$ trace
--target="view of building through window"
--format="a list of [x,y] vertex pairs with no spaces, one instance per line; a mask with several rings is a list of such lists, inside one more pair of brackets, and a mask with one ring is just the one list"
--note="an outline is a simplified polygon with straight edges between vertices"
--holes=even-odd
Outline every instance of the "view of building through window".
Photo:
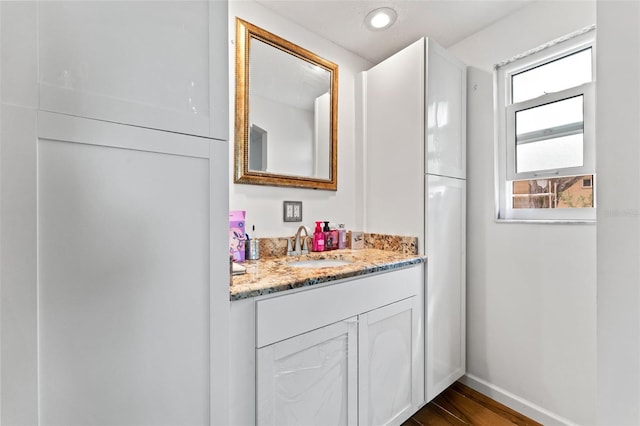
[[548,208],[589,208],[594,207],[593,192],[593,175],[578,176],[525,180],[513,181],[512,196],[513,197],[512,206],[514,209],[521,208],[537,208],[541,209]]

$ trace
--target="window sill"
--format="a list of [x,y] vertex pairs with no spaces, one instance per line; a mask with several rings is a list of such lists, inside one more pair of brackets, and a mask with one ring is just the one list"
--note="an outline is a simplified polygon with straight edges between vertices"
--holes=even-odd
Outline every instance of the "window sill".
[[596,225],[598,220],[592,219],[573,219],[575,220],[567,219],[504,219],[496,218],[495,221],[497,223],[510,223],[533,224],[565,225],[563,224],[572,225]]

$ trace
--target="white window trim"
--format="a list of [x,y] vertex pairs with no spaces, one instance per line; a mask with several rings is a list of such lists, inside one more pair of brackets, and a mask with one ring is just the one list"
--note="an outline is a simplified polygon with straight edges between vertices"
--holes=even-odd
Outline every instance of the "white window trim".
[[[597,56],[595,42],[595,25],[568,35],[496,65],[494,72],[494,110],[495,166],[496,219],[500,221],[572,222],[588,222],[595,221],[597,208],[553,209],[513,209],[511,204],[512,196],[512,187],[508,182],[518,179],[543,178],[542,173],[522,173],[514,175],[510,170],[515,171],[515,143],[511,137],[513,144],[509,143],[509,131],[506,116],[508,112],[513,112],[535,105],[548,103],[576,95],[584,94],[584,166],[571,169],[562,169],[562,173],[551,169],[546,177],[577,175],[595,175],[595,61]],[[510,81],[512,75],[590,47],[592,51],[592,82],[558,92],[546,94],[538,98],[511,105]],[[594,192],[594,206],[596,201]]]

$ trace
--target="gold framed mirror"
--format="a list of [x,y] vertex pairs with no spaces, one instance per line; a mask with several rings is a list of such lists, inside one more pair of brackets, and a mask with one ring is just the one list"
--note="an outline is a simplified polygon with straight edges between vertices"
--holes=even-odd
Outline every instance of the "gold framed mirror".
[[338,66],[295,44],[241,19],[236,17],[236,82],[234,183],[337,190],[337,115],[338,93]]

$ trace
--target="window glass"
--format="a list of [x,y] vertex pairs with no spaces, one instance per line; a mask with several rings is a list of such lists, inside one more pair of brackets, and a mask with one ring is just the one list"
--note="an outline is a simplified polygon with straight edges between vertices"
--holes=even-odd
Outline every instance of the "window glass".
[[516,112],[516,173],[530,172],[538,170],[551,170],[572,167],[579,167],[583,165],[583,95]]
[[583,115],[583,96],[578,96],[520,111],[516,111],[516,132],[518,143],[534,137],[548,136],[566,131],[568,126],[571,124],[573,129],[582,129]]
[[586,176],[577,176],[542,179],[522,180],[512,182],[512,208],[517,209],[521,209],[578,208],[590,208],[594,206],[593,199],[593,189],[592,185],[586,186],[585,182],[593,182],[593,175]]
[[518,145],[516,149],[517,160],[516,165],[516,169],[518,173],[529,172],[539,170],[541,171],[572,167],[579,167],[583,165],[583,134],[574,135],[549,139]]
[[512,75],[512,102],[516,103],[535,98],[546,94],[560,91],[572,87],[592,81],[592,72],[591,61],[592,49],[588,48],[583,50],[556,60],[517,74]]

